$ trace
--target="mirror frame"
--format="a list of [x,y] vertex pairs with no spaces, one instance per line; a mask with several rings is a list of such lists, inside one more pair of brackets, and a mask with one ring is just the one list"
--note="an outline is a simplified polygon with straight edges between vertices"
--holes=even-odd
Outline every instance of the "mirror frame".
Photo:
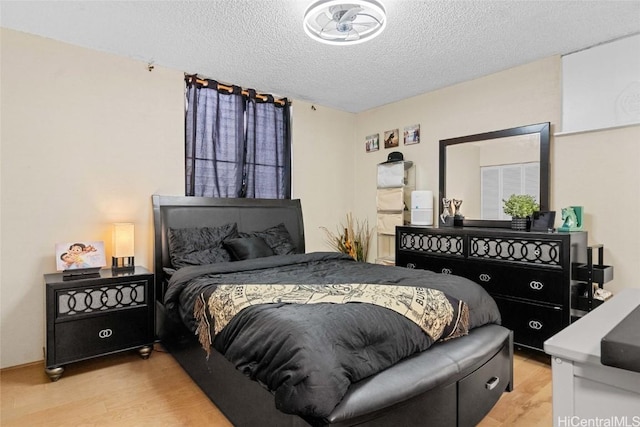
[[[530,134],[539,134],[540,142],[540,192],[539,197],[540,211],[544,212],[549,210],[549,176],[550,154],[550,122],[541,123],[483,133],[448,139],[439,140],[439,176],[438,221],[439,227],[443,226],[440,221],[440,217],[443,212],[442,200],[446,194],[446,148],[451,145],[474,142]],[[502,220],[492,220],[470,219],[465,218],[462,223],[463,226],[469,227],[511,228],[511,222]]]

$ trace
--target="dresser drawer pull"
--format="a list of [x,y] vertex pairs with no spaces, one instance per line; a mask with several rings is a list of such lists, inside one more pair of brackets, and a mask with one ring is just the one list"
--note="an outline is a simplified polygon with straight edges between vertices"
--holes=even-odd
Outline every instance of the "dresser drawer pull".
[[103,339],[111,337],[113,333],[112,329],[102,329],[104,330],[100,330],[98,333],[99,338]]
[[492,390],[498,385],[500,381],[499,377],[496,377],[494,376],[486,382],[485,387],[488,390]]
[[541,322],[537,320],[530,320],[528,324],[531,329],[538,330],[542,329],[543,325],[542,322]]
[[407,263],[406,266],[407,268],[414,269],[416,268],[416,264],[412,263]]
[[479,280],[483,282],[489,282],[491,280],[491,276],[488,274],[484,273],[479,275]]
[[543,289],[544,285],[542,282],[536,281],[531,281],[529,285],[531,289],[538,291]]
[[449,268],[445,268],[447,267],[443,268],[442,267],[441,272],[443,274],[452,274],[452,270]]

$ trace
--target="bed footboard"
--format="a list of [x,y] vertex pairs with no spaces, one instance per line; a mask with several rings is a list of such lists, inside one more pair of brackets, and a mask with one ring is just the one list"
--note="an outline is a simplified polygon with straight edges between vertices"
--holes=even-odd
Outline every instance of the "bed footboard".
[[[329,426],[338,427],[359,425],[385,427],[392,425],[466,426],[475,425],[489,412],[504,391],[511,391],[513,382],[513,339],[511,331],[496,325],[490,325],[474,330],[469,336],[436,345],[429,350],[406,360],[379,374],[353,385],[341,403],[327,420],[307,419],[283,413],[275,408],[273,395],[258,383],[247,378],[217,351],[212,351],[208,360],[196,338],[181,325],[165,319],[162,324],[164,329],[159,332],[164,346],[225,416],[236,426]],[[431,377],[423,386],[428,388],[409,398],[399,397],[397,402],[380,405],[377,401],[395,393],[388,378],[412,377],[416,384],[416,369],[422,369],[422,375]],[[424,371],[424,366],[432,366],[431,370]],[[444,359],[449,368],[443,370]],[[455,372],[451,370],[454,365],[459,367]],[[368,406],[377,408],[369,411]]]

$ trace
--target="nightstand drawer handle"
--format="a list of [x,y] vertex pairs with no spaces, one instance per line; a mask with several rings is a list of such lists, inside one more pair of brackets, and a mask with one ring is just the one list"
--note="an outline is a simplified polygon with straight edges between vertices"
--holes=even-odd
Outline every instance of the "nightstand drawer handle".
[[406,267],[409,268],[414,269],[416,268],[416,264],[412,263],[407,263]]
[[479,275],[479,280],[483,282],[489,282],[491,280],[491,276],[488,274],[484,273]]
[[535,281],[531,281],[529,285],[531,289],[536,290],[538,291],[543,289],[544,285],[542,282],[537,281],[533,280]]
[[111,337],[113,333],[112,329],[102,329],[104,330],[100,330],[98,334],[99,338],[103,339]]
[[530,320],[528,324],[531,329],[538,330],[542,329],[543,325],[542,322],[541,322],[537,320]]
[[485,388],[489,390],[493,390],[499,383],[500,381],[499,377],[493,377],[487,381],[485,385]]
[[441,273],[444,274],[452,274],[452,270],[448,268],[442,268]]

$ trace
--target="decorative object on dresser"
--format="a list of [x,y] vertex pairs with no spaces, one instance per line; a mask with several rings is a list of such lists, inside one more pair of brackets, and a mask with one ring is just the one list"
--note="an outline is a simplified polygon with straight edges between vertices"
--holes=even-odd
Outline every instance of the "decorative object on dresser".
[[534,214],[531,223],[530,231],[537,231],[554,232],[555,217],[556,215],[555,211],[543,212],[534,212]]
[[570,206],[561,209],[563,225],[557,229],[559,231],[577,231],[583,228],[583,206]]
[[461,208],[461,206],[463,202],[463,200],[459,199],[453,199],[452,201],[454,213],[453,218],[454,216],[454,226],[463,226],[464,215],[462,215]]
[[509,198],[503,201],[504,205],[503,210],[505,214],[511,217],[511,228],[515,230],[529,230],[531,223],[531,219],[534,213],[540,209],[540,205],[536,202],[535,197],[528,194],[512,194]]
[[441,220],[440,224],[443,226],[453,226],[454,211],[453,200],[446,198],[442,198],[442,210],[440,216],[440,220]]
[[395,151],[388,154],[387,161],[377,165],[377,188],[376,199],[377,219],[376,224],[377,242],[377,251],[376,264],[394,265],[394,259],[395,227],[410,222],[410,213],[407,207],[411,205],[411,195],[415,187],[415,169],[412,161],[405,161],[402,152]]
[[63,374],[65,365],[82,360],[132,349],[138,349],[141,357],[148,358],[152,351],[155,338],[154,325],[154,275],[142,267],[135,267],[134,271],[118,273],[111,269],[101,269],[96,277],[65,281],[62,273],[45,274],[46,328],[45,371],[52,381],[57,381]]
[[587,232],[559,233],[520,232],[507,229],[462,228],[433,228],[404,226],[396,229],[396,266],[424,269],[466,277],[482,285],[495,299],[501,312],[503,325],[514,331],[515,345],[542,350],[544,341],[571,323],[573,314],[578,315],[571,305],[572,292],[577,292],[578,281],[572,278],[572,266],[587,263]]

